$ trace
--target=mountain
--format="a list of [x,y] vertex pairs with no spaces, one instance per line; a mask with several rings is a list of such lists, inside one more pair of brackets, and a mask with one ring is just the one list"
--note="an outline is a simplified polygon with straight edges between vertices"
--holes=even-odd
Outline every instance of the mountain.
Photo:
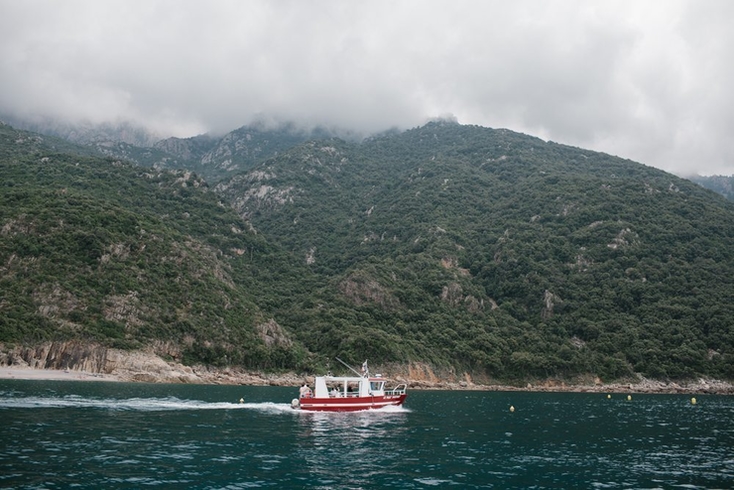
[[734,200],[734,176],[703,176],[697,175],[689,178],[694,182],[706,188],[714,191],[722,195],[731,201]]
[[157,142],[153,147],[172,155],[188,168],[194,170],[211,182],[219,180],[250,169],[263,160],[273,157],[291,148],[309,140],[322,139],[333,136],[335,132],[323,128],[303,129],[291,124],[269,125],[259,122],[232,131],[220,138],[204,135],[186,139],[170,138]]
[[93,145],[99,143],[119,142],[140,147],[147,147],[152,145],[161,138],[145,128],[126,121],[98,123],[86,122],[72,123],[52,118],[24,118],[2,113],[0,121],[16,128],[62,139],[82,145]]
[[[8,345],[26,345],[49,340],[76,340],[129,349],[149,349],[173,359],[218,365],[223,363],[254,367],[296,367],[300,350],[253,300],[255,292],[276,289],[272,294],[287,294],[287,289],[279,288],[283,274],[299,273],[298,266],[256,234],[209,189],[207,183],[186,170],[158,171],[114,160],[85,155],[89,148],[66,144],[62,148],[55,139],[20,131],[5,125],[0,126],[0,262],[0,341]],[[261,284],[258,275],[266,277],[266,284]]]
[[702,373],[731,376],[732,307],[734,252],[734,207],[687,180],[629,161],[507,131],[445,123],[433,123],[404,133],[371,139],[359,144],[333,140],[307,143],[215,187],[257,231],[295,254],[328,283],[328,301],[303,305],[283,313],[293,319],[282,322],[300,326],[295,335],[312,350],[356,354],[364,350],[372,358],[421,359],[503,377],[541,377],[591,372],[608,379],[638,372],[653,377],[684,377]]
[[93,339],[104,344],[171,352],[188,363],[273,367],[298,370],[325,364],[336,355],[354,364],[368,358],[374,364],[404,366],[415,362],[436,372],[515,382],[560,377],[598,376],[607,381],[638,374],[661,379],[707,376],[734,379],[734,204],[689,181],[634,162],[509,131],[438,121],[404,132],[394,132],[357,141],[323,135],[289,143],[245,129],[228,139],[170,140],[156,148],[183,165],[201,165],[205,156],[214,170],[207,180],[184,170],[153,170],[110,159],[79,155],[85,148],[59,150],[43,137],[2,127],[0,214],[0,288],[7,292],[0,304],[0,341],[26,344],[57,338]]
[[188,169],[212,182],[250,168],[260,161],[276,155],[280,152],[311,139],[325,138],[340,133],[352,138],[357,137],[347,133],[318,127],[309,129],[301,128],[291,123],[271,123],[259,120],[221,136],[216,136],[205,134],[187,138],[172,137],[161,140],[151,132],[127,122],[98,124],[86,123],[73,124],[50,119],[28,120],[5,115],[1,118],[14,127],[90,147],[100,155],[129,161],[138,165],[163,169]]

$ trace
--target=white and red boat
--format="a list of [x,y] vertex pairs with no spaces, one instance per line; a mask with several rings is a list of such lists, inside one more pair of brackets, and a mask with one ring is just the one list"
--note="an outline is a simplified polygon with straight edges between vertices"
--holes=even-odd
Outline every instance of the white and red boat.
[[387,380],[379,374],[370,375],[365,362],[362,367],[362,375],[351,368],[357,376],[315,376],[314,391],[305,385],[301,389],[300,397],[292,400],[291,407],[306,411],[334,411],[338,412],[377,409],[389,406],[401,406],[407,397],[407,384],[399,384],[393,388],[386,389]]

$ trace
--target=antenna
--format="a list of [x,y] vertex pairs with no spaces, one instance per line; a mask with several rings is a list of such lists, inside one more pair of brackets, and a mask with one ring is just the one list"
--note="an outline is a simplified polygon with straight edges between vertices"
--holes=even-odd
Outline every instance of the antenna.
[[358,376],[363,377],[363,374],[360,373],[353,368],[345,362],[339,358],[337,356],[336,359],[337,360],[353,372],[358,375]]

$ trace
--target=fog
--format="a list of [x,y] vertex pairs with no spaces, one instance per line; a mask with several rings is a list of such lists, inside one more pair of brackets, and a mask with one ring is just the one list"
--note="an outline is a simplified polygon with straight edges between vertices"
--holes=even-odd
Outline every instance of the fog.
[[599,0],[441,1],[249,1],[139,0],[103,1],[0,0],[0,114],[88,123],[124,121],[138,124],[163,136],[190,136],[206,132],[222,133],[259,119],[343,128],[365,134],[394,127],[409,128],[448,114],[462,123],[506,128],[562,143],[614,154],[679,174],[734,174],[734,62],[734,3],[726,0],[606,1]]

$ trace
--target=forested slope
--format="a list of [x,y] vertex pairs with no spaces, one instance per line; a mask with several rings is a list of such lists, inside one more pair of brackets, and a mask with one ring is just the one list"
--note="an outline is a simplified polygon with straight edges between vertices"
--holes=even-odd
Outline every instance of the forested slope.
[[734,378],[734,205],[691,182],[629,160],[549,142],[510,131],[438,122],[404,132],[395,132],[357,142],[323,138],[261,154],[268,160],[247,159],[246,169],[212,187],[190,170],[161,171],[78,154],[84,150],[60,147],[50,140],[2,126],[0,232],[0,342],[30,343],[55,338],[80,338],[128,348],[152,347],[188,362],[302,370],[326,365],[335,355],[354,363],[367,359],[376,364],[424,363],[449,373],[470,373],[476,379],[518,381],[552,377],[599,376],[606,381],[637,373],[662,379],[701,376]]
[[263,273],[269,288],[275,276],[292,273],[295,266],[256,235],[209,190],[206,183],[187,171],[156,171],[116,161],[75,154],[76,147],[60,145],[56,140],[0,126],[0,291],[0,341],[15,344],[74,339],[125,348],[151,348],[160,353],[187,361],[217,364],[230,363],[253,367],[294,367],[298,350],[252,299],[263,287],[257,277]]
[[731,377],[734,308],[728,298],[734,297],[734,208],[711,192],[665,172],[611,156],[552,143],[512,132],[446,123],[433,123],[415,130],[352,144],[336,140],[307,144],[217,188],[255,228],[309,263],[309,268],[330,282],[324,293],[329,302],[299,305],[283,319],[313,351],[357,353],[369,344],[366,355],[380,359],[420,359],[504,377],[540,377],[588,372],[611,378],[637,372],[656,377],[684,377],[702,373]]
[[723,176],[719,175],[709,176],[703,176],[698,175],[691,177],[691,180],[706,188],[714,191],[722,195],[729,200],[734,200],[734,176]]

